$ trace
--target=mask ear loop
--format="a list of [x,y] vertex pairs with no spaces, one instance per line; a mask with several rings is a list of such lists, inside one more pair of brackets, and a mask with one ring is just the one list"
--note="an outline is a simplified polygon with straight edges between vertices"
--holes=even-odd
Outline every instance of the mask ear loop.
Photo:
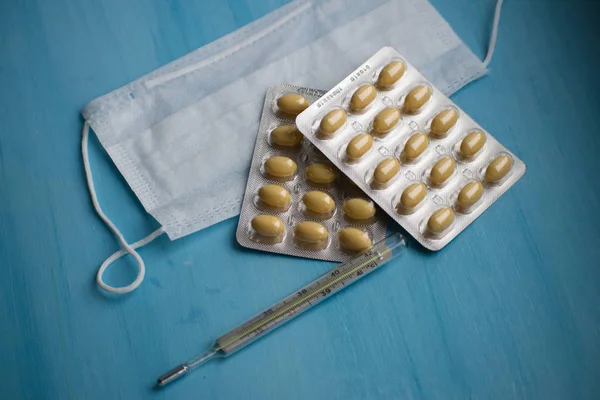
[[485,69],[491,62],[495,49],[497,40],[499,23],[500,19],[501,11],[504,0],[498,0],[496,4],[491,35],[487,54],[483,61],[483,65]]
[[[100,287],[108,292],[118,294],[122,294],[130,292],[136,289],[143,281],[145,274],[145,265],[143,260],[135,249],[144,246],[166,232],[163,227],[161,227],[146,237],[130,245],[127,242],[122,234],[114,224],[104,213],[99,204],[94,186],[93,179],[89,162],[88,149],[89,124],[86,120],[84,124],[82,134],[82,151],[83,161],[88,187],[93,205],[95,210],[98,215],[111,230],[118,239],[123,249],[116,252],[105,260],[100,267],[97,273],[96,281]],[[134,257],[138,265],[138,272],[136,278],[131,284],[121,287],[114,287],[107,284],[103,281],[103,275],[108,266],[126,254],[129,254]]]

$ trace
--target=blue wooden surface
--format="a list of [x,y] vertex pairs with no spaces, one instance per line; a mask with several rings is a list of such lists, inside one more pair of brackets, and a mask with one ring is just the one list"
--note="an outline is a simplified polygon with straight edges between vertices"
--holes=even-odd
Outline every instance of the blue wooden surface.
[[[5,0],[0,4],[0,327],[0,399],[90,398],[415,399],[591,399],[600,397],[600,205],[598,116],[600,112],[597,41],[600,37],[598,1],[507,0],[504,10],[497,52],[489,75],[453,96],[456,102],[528,164],[526,177],[442,252],[426,253],[415,244],[404,257],[258,343],[221,362],[214,362],[165,391],[151,390],[156,375],[204,349],[218,335],[329,268],[332,264],[243,250],[234,243],[235,218],[172,243],[164,237],[141,251],[148,264],[146,282],[133,295],[109,299],[96,289],[94,279],[98,264],[118,247],[116,241],[93,212],[85,184],[79,149],[81,120],[78,114],[85,102],[130,81],[282,5],[286,0],[213,0],[200,2],[180,0],[29,1]],[[94,137],[90,154],[102,205],[130,240],[136,240],[158,227],[144,212]],[[462,38],[478,55],[485,53],[494,0],[433,1]],[[111,283],[123,283],[133,276],[134,265],[124,260],[107,275]]]

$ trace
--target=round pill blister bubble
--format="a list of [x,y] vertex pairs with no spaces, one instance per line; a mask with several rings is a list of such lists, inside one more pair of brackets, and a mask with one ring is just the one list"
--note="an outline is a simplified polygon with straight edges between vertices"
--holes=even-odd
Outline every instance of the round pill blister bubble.
[[376,87],[370,84],[366,84],[358,88],[354,93],[351,98],[349,106],[353,112],[361,112],[365,110],[375,99],[377,95]]
[[456,125],[459,116],[458,111],[453,108],[449,108],[442,111],[435,116],[432,120],[430,127],[430,131],[431,135],[437,138],[441,138],[446,136],[451,129]]
[[319,129],[319,133],[323,136],[328,137],[333,135],[337,131],[346,123],[347,119],[347,114],[345,110],[341,109],[334,109],[326,114],[323,118],[320,123]]
[[360,133],[350,140],[346,148],[346,156],[351,160],[357,160],[361,158],[372,148],[373,144],[373,138],[370,134],[366,133]]
[[405,188],[401,195],[399,203],[397,207],[398,211],[403,214],[410,214],[414,212],[421,204],[427,194],[427,188],[425,184],[420,182],[411,184]]
[[375,215],[376,211],[375,207],[372,201],[361,198],[353,198],[345,201],[343,206],[344,212],[346,216],[353,220],[359,221],[363,221],[372,219]]
[[271,133],[271,144],[281,147],[289,148],[293,147],[297,147],[301,145],[303,140],[303,136],[296,126],[290,125],[283,125],[274,129]]
[[429,139],[428,135],[422,132],[417,132],[412,135],[407,141],[404,147],[403,156],[407,161],[411,162],[420,157],[423,152],[428,148],[429,144]]
[[263,214],[261,214],[254,217],[251,222],[251,226],[253,230],[252,240],[260,243],[271,244],[280,243],[283,239],[285,228],[283,221],[279,218],[275,216]]
[[404,75],[406,68],[405,62],[400,61],[392,61],[383,68],[379,74],[377,82],[378,86],[384,89],[390,88]]
[[466,184],[460,191],[457,198],[457,204],[458,208],[462,211],[468,211],[482,198],[484,188],[481,182],[473,181]]
[[287,93],[277,99],[277,106],[281,112],[290,116],[296,116],[302,112],[310,106],[309,102],[306,98],[299,94],[295,93]]
[[309,250],[321,250],[327,247],[328,241],[328,233],[327,228],[318,222],[310,221],[304,221],[295,225],[293,230],[294,234],[294,242],[300,247]]
[[461,142],[460,147],[460,154],[463,158],[468,159],[474,157],[482,149],[485,144],[486,140],[485,134],[481,130],[477,130],[471,132],[465,136]]
[[373,176],[374,182],[379,185],[385,185],[389,183],[398,173],[400,169],[400,163],[397,159],[393,157],[389,157],[380,162],[375,169]]
[[326,193],[319,191],[310,191],[303,195],[302,201],[306,209],[311,216],[314,214],[321,217],[331,216],[335,208],[335,202],[333,198]]
[[266,161],[264,165],[264,169],[268,177],[278,180],[289,180],[293,179],[297,171],[297,164],[293,160],[288,157],[282,156],[273,156]]
[[273,184],[268,184],[261,187],[258,192],[258,197],[261,202],[268,207],[270,211],[280,211],[278,212],[286,211],[289,207],[291,203],[291,196],[289,191],[285,188],[279,185]]
[[494,159],[488,166],[485,173],[485,180],[489,183],[499,183],[508,173],[512,167],[512,159],[509,155],[505,154],[501,154]]
[[439,187],[443,186],[447,181],[453,174],[455,170],[456,164],[454,160],[450,157],[446,156],[441,158],[435,163],[430,172],[430,181],[432,186]]
[[338,232],[338,239],[341,249],[346,252],[353,253],[362,252],[367,250],[372,247],[372,242],[370,237],[366,232],[356,228],[348,227],[343,229]]
[[394,107],[386,107],[377,114],[374,119],[372,129],[374,134],[381,136],[385,135],[393,129],[398,123],[400,119],[401,115],[400,110]]
[[427,228],[429,232],[435,235],[440,235],[444,233],[453,223],[455,219],[455,214],[452,208],[446,207],[439,209],[432,214],[428,220],[427,224]]
[[418,113],[421,109],[430,99],[432,95],[432,91],[430,87],[426,85],[419,85],[410,91],[405,98],[403,107],[404,111],[410,114],[414,114]]
[[325,163],[313,163],[306,168],[306,172],[307,180],[313,183],[318,184],[331,184],[338,178],[338,173],[336,169],[333,165]]

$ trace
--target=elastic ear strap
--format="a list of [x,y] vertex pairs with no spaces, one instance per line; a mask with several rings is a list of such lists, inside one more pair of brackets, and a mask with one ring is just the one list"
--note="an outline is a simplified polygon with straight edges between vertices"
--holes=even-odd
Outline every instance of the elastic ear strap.
[[[108,266],[109,266],[114,262],[130,252],[125,249],[121,249],[113,254],[104,261],[98,270],[96,280],[98,285],[103,289],[109,292],[121,294],[132,291],[138,287],[144,279],[145,271],[145,266],[142,260],[141,266],[138,261],[138,274],[134,282],[127,286],[119,288],[117,288],[110,286],[103,281],[103,275]],[[138,254],[134,249],[141,247],[152,241],[157,237],[165,233],[164,228],[162,226],[146,237],[134,243],[129,246],[131,250]]]
[[[122,234],[110,219],[104,213],[99,204],[94,186],[93,179],[89,162],[88,149],[89,125],[87,121],[84,124],[82,134],[82,151],[83,161],[88,187],[93,205],[95,210],[98,215],[111,230],[118,239],[123,249],[116,252],[104,261],[98,271],[97,276],[97,282],[100,287],[109,292],[118,294],[122,294],[130,292],[134,290],[140,285],[144,278],[145,274],[145,266],[143,258],[134,250],[150,242],[163,233],[165,229],[161,227],[143,239],[131,245],[129,245]],[[115,261],[127,253],[134,257],[138,265],[138,272],[135,280],[129,285],[122,287],[113,287],[105,283],[102,278],[107,267]]]
[[498,0],[496,4],[491,35],[487,54],[483,62],[484,67],[487,67],[491,61],[494,53],[498,34],[498,30],[500,18],[501,11],[504,0]]

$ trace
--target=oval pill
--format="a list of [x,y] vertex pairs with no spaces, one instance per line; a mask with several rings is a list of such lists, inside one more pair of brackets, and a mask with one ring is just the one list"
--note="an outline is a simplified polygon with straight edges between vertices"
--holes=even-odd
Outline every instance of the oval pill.
[[427,226],[430,232],[437,234],[444,232],[455,220],[455,213],[451,208],[445,207],[434,212],[430,217],[427,223]]
[[366,133],[362,133],[355,136],[348,144],[346,150],[346,154],[348,158],[355,160],[360,158],[368,152],[371,148],[373,144],[373,138],[370,134]]
[[473,181],[465,185],[460,191],[458,195],[457,202],[460,207],[464,209],[468,209],[478,202],[482,196],[484,187],[481,183],[477,181]]
[[271,132],[271,139],[272,143],[279,146],[288,147],[293,147],[298,146],[302,143],[303,137],[302,133],[295,126],[291,125],[284,125],[278,127]]
[[419,132],[412,135],[407,141],[404,147],[403,153],[407,160],[413,160],[419,157],[427,148],[429,144],[429,139],[428,135],[422,132]]
[[512,166],[512,158],[505,154],[501,154],[494,159],[488,166],[485,173],[485,178],[487,182],[494,183],[501,181],[507,174],[510,170]]
[[405,188],[401,196],[400,203],[401,208],[407,210],[411,210],[418,206],[422,202],[425,197],[427,193],[427,187],[422,183],[414,183]]
[[462,141],[460,147],[460,154],[465,158],[470,158],[477,154],[482,148],[486,142],[486,138],[483,132],[479,131],[473,131],[466,136]]
[[275,216],[262,214],[257,216],[252,219],[251,224],[252,228],[259,234],[263,236],[270,237],[277,237],[283,234],[285,227],[283,221],[279,218]]
[[404,110],[409,113],[416,113],[428,102],[431,97],[432,93],[431,89],[426,85],[420,85],[411,90],[407,95],[404,102]]
[[371,239],[367,233],[359,229],[355,228],[345,228],[338,232],[338,238],[341,248],[354,252],[363,251],[369,249],[372,245]]
[[350,103],[350,109],[354,111],[362,111],[370,105],[376,97],[377,93],[375,86],[368,84],[362,86],[355,91],[351,98]]
[[328,214],[332,212],[335,208],[335,203],[333,199],[326,193],[318,191],[311,191],[306,193],[303,197],[303,202],[305,206],[309,211],[319,214]]
[[380,73],[378,77],[378,85],[383,88],[387,88],[392,86],[404,75],[406,68],[405,64],[401,61],[392,61],[385,66]]
[[400,119],[401,113],[399,109],[392,107],[385,108],[376,115],[373,121],[373,131],[376,133],[383,134],[388,132],[394,128],[397,124]]
[[296,174],[297,168],[297,164],[291,159],[287,157],[283,156],[275,156],[270,158],[265,162],[264,166],[266,173],[274,177],[281,178],[287,178],[292,176]]
[[278,98],[277,103],[278,108],[283,112],[287,114],[295,116],[299,114],[305,110],[309,106],[309,102],[306,98],[299,94],[293,93],[288,93]]
[[400,168],[400,162],[395,158],[391,157],[385,159],[379,163],[374,172],[373,178],[377,184],[384,184],[390,181],[398,172]]
[[451,108],[442,111],[436,115],[433,119],[431,123],[430,130],[432,135],[437,136],[442,136],[446,134],[457,123],[459,114],[455,109]]
[[347,216],[355,220],[366,220],[372,218],[375,214],[376,210],[373,202],[365,199],[359,198],[353,198],[345,201],[343,206],[344,212]]
[[320,132],[325,135],[331,135],[334,133],[346,123],[347,119],[347,114],[345,110],[341,109],[335,109],[326,114],[321,121],[320,126]]
[[430,181],[433,186],[437,186],[441,185],[454,173],[455,169],[455,162],[452,158],[448,157],[442,157],[432,168],[430,174]]
[[297,224],[294,228],[294,234],[295,238],[303,242],[310,243],[319,243],[327,240],[328,236],[328,232],[326,228],[321,224],[316,222],[310,221],[304,221]]
[[258,192],[259,199],[266,204],[273,207],[282,208],[287,208],[291,202],[291,196],[288,190],[280,185],[273,184],[269,184],[260,188]]
[[326,184],[334,182],[338,175],[337,171],[332,165],[323,163],[316,163],[309,165],[306,169],[306,174],[308,180],[314,183],[322,184]]

